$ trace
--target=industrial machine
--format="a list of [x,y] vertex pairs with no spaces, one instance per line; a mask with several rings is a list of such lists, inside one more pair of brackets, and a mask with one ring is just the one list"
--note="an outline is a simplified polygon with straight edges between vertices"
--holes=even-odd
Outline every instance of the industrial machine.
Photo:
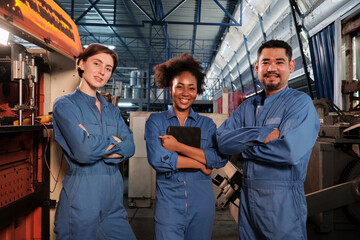
[[[74,57],[81,52],[81,45],[76,26],[63,10],[52,1],[24,1],[6,0],[0,2],[0,22],[1,38],[7,34],[2,30],[8,31],[8,43],[0,46],[0,239],[49,239],[51,233],[49,221],[51,223],[50,208],[55,202],[50,200],[50,188],[54,189],[59,178],[59,174],[50,179],[50,174],[58,174],[61,154],[55,154],[56,148],[53,143],[51,119],[51,112],[53,101],[58,97],[74,89],[75,64]],[[74,81],[74,84],[69,84],[65,87],[58,87],[62,83],[56,80],[62,76],[68,79],[61,82]]]
[[[1,89],[0,100],[0,154],[1,158],[0,163],[0,189],[1,193],[0,198],[0,228],[7,227],[7,231],[0,231],[0,237],[7,239],[21,237],[21,232],[25,232],[23,228],[33,221],[38,223],[43,222],[48,222],[49,218],[48,212],[49,204],[45,204],[49,197],[49,171],[45,171],[46,167],[47,159],[49,159],[48,144],[49,133],[44,137],[43,129],[42,125],[35,124],[36,118],[39,114],[39,94],[36,94],[36,90],[40,91],[40,88],[35,85],[39,82],[37,67],[35,64],[35,59],[22,45],[16,44],[8,46],[2,46],[0,49],[0,66],[1,70],[0,85]],[[35,227],[32,236],[41,236],[48,235],[48,232],[40,227]],[[28,211],[33,213],[24,216]]]
[[320,129],[318,138],[313,150],[309,163],[307,177],[305,184],[305,189],[308,206],[308,230],[310,239],[358,239],[360,232],[360,156],[359,152],[360,140],[360,123],[359,112],[344,112],[340,110],[331,102],[325,99],[315,100],[314,104],[317,110],[322,123]]

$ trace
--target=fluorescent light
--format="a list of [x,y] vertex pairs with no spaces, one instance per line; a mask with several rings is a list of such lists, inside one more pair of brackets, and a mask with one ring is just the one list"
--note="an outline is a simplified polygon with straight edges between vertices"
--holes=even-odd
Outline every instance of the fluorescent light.
[[118,105],[118,107],[131,107],[134,105],[130,102],[119,102]]
[[1,28],[0,29],[0,44],[7,45],[8,43],[9,36],[9,32]]

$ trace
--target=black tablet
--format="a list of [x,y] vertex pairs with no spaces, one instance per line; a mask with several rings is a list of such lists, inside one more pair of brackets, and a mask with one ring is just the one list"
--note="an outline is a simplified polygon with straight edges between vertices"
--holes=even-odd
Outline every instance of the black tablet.
[[198,127],[194,127],[176,126],[169,126],[167,130],[167,134],[170,135],[174,136],[177,140],[177,141],[187,145],[195,147],[200,148],[201,144],[201,129]]

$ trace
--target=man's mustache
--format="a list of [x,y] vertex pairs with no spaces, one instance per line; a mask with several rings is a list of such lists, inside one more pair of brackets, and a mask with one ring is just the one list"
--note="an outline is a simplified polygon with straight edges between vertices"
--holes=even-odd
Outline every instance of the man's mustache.
[[269,72],[265,74],[264,73],[264,77],[272,77],[269,75],[273,75],[274,76],[275,74],[276,77],[280,77],[280,75],[274,72]]

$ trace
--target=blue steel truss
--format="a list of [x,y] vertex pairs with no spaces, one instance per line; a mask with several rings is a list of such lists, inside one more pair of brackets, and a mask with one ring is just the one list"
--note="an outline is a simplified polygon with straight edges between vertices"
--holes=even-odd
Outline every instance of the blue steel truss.
[[[151,108],[150,92],[154,86],[150,86],[150,77],[153,71],[152,68],[156,65],[184,52],[189,52],[202,62],[205,69],[209,68],[211,62],[218,50],[213,47],[219,44],[213,40],[199,39],[197,31],[199,25],[218,26],[226,27],[235,26],[241,26],[241,17],[239,23],[234,19],[227,9],[220,4],[218,0],[213,0],[224,13],[230,19],[230,23],[218,22],[201,22],[201,14],[202,0],[196,0],[196,15],[194,21],[185,22],[183,21],[167,21],[167,18],[186,2],[186,0],[178,0],[178,2],[170,11],[164,12],[163,0],[149,0],[151,12],[147,12],[138,2],[138,0],[131,0],[132,4],[139,8],[142,13],[148,18],[148,21],[137,22],[135,17],[126,0],[113,0],[113,11],[110,17],[104,15],[100,8],[101,0],[86,0],[89,5],[80,15],[75,16],[75,0],[71,0],[71,5],[70,9],[64,9],[71,17],[77,25],[85,34],[79,35],[83,45],[87,45],[95,42],[107,45],[116,45],[116,50],[119,56],[119,66],[114,75],[116,81],[126,81],[126,71],[121,70],[131,67],[135,67],[141,70],[148,71],[147,78],[148,89],[147,93],[148,103],[148,109]],[[190,25],[194,26],[193,34],[191,39],[170,39],[167,28],[170,24]],[[115,11],[121,2],[129,16],[130,22],[125,24],[119,22]],[[114,29],[119,27],[122,28],[131,28],[135,30],[138,37],[123,37]],[[96,35],[90,31],[90,27],[106,27],[112,36]],[[86,16],[90,13],[96,13],[102,22],[94,22],[86,21]],[[165,90],[164,97],[164,109],[170,103],[169,92]],[[145,36],[143,31],[145,27],[149,27],[149,35]],[[61,5],[61,0],[55,0],[60,7]],[[242,0],[237,0],[236,2],[242,4]],[[220,37],[215,40],[220,42]],[[155,102],[159,100],[155,96]],[[221,31],[225,31],[224,27]]]

